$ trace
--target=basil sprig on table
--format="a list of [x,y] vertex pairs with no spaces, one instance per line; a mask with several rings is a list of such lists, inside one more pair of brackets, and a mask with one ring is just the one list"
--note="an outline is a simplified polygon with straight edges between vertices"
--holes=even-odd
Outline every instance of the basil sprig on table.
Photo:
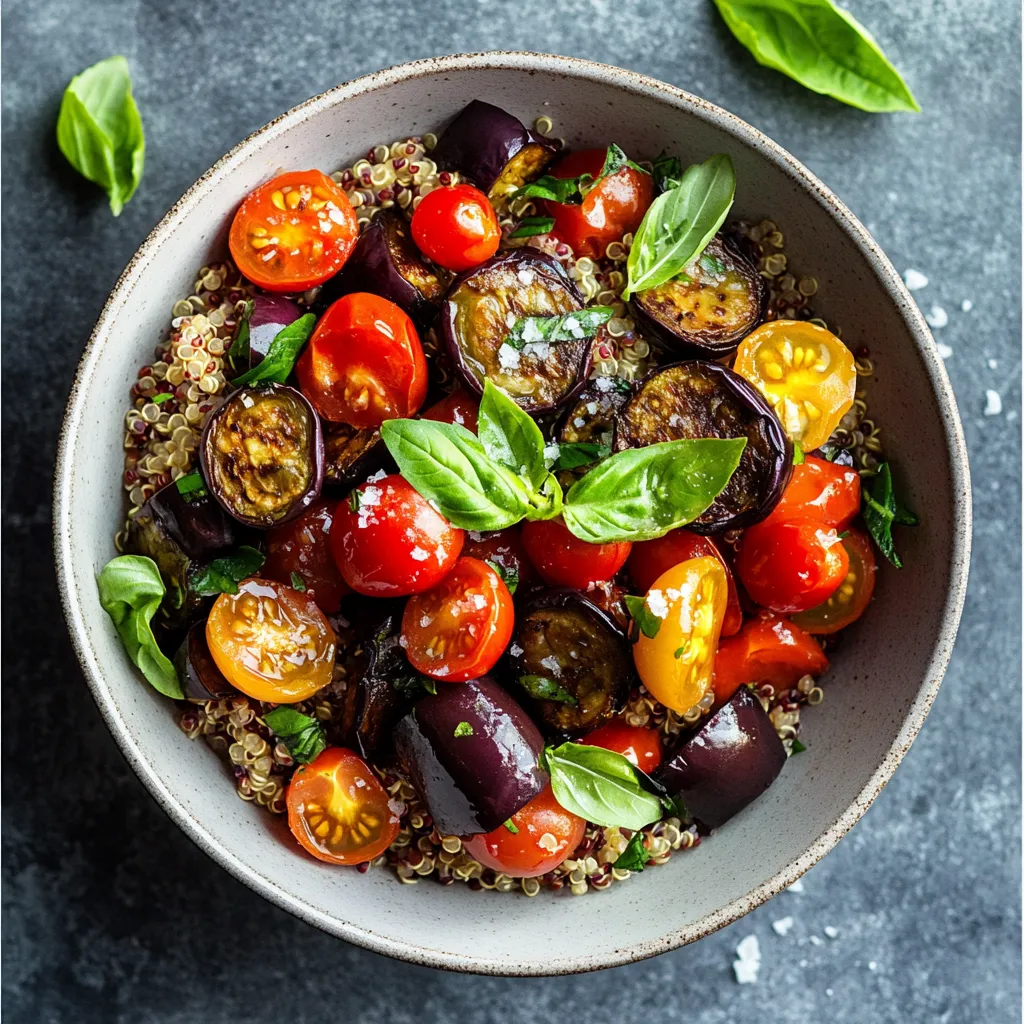
[[165,594],[165,587],[156,563],[146,556],[122,555],[113,559],[104,566],[98,577],[99,600],[101,605],[111,618],[128,655],[155,689],[166,696],[183,700],[184,695],[174,666],[159,648],[151,628],[151,622]]
[[862,490],[862,515],[869,532],[881,552],[894,567],[901,568],[902,564],[895,550],[892,532],[892,525],[917,526],[920,522],[919,518],[902,504],[895,495],[889,463],[882,463],[869,485],[865,484]]
[[260,363],[230,382],[236,387],[261,383],[274,383],[285,384],[301,351],[312,334],[316,321],[316,315],[307,313],[281,329],[274,337],[266,355]]
[[288,707],[278,707],[265,715],[263,719],[267,727],[285,744],[292,759],[300,764],[310,764],[326,747],[326,740],[324,728],[320,721]]
[[732,205],[735,191],[735,176],[731,160],[727,155],[717,154],[703,163],[688,167],[677,185],[657,197],[647,211],[634,237],[627,261],[627,284],[621,295],[625,300],[636,292],[658,287],[680,274],[689,263],[700,255],[722,225]]
[[238,583],[257,573],[265,561],[265,556],[256,548],[243,544],[235,551],[228,555],[215,559],[195,572],[190,579],[189,584],[191,591],[201,597],[213,596],[223,593],[234,594],[238,593]]
[[504,342],[515,349],[520,350],[527,344],[543,342],[554,343],[595,337],[599,328],[614,316],[614,308],[604,306],[593,306],[585,309],[554,316],[536,316],[517,319]]
[[849,13],[828,0],[714,0],[719,12],[731,32],[753,55],[760,64],[780,71],[811,90],[869,112],[921,111],[907,85],[866,29]]
[[617,173],[627,166],[646,174],[650,172],[628,159],[623,150],[614,142],[608,146],[602,168],[597,177],[587,172],[572,178],[558,178],[551,175],[544,175],[516,190],[509,198],[510,203],[525,198],[538,198],[568,205],[580,205],[602,179]]

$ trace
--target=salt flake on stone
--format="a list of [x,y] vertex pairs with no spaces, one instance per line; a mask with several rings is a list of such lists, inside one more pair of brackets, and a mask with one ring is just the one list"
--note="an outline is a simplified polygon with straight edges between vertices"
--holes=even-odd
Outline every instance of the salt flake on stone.
[[916,291],[925,288],[929,283],[928,277],[921,272],[915,269],[907,269],[904,273],[904,282],[909,291]]
[[761,963],[761,954],[757,935],[749,935],[739,942],[736,948],[737,959],[732,963],[737,983],[742,984],[751,984],[756,983]]
[[1002,411],[1002,404],[1000,394],[989,388],[986,392],[986,404],[984,410],[984,415],[989,416],[999,415]]
[[926,322],[934,329],[940,329],[944,327],[948,324],[948,315],[942,307],[936,304],[933,304],[929,313],[925,315]]
[[787,916],[772,923],[772,927],[776,934],[780,936],[786,936],[794,925],[794,918],[791,916]]

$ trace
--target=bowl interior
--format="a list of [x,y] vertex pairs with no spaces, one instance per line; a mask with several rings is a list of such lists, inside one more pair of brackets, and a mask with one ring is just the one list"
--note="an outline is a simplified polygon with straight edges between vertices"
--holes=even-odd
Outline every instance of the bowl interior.
[[[55,532],[65,605],[74,638],[101,709],[134,767],[172,816],[210,853],[259,891],[323,928],[383,953],[437,966],[502,973],[555,973],[623,963],[698,938],[778,891],[829,849],[867,807],[909,745],[934,695],[952,644],[966,575],[969,500],[964,450],[949,385],[919,316],[890,266],[856,222],[799,165],[743,123],[699,100],[631,74],[583,62],[532,55],[483,55],[423,62],[362,79],[306,104],[244,143],[206,175],[167,216],[130,265],[98,324],[73,391],[58,465]],[[631,155],[651,158],[665,148],[690,163],[722,151],[733,157],[738,181],[735,215],[775,220],[784,234],[792,270],[819,280],[814,306],[854,345],[868,345],[878,374],[865,384],[869,405],[908,502],[923,517],[920,528],[900,534],[906,568],[881,570],[873,608],[835,655],[823,705],[804,715],[807,752],[791,760],[770,792],[696,849],[676,856],[667,865],[582,900],[546,893],[534,899],[470,892],[465,886],[399,885],[390,872],[331,869],[304,856],[287,836],[283,822],[238,799],[226,769],[212,752],[177,729],[175,709],[137,677],[98,601],[94,577],[109,557],[122,508],[122,430],[128,388],[167,325],[172,303],[190,292],[195,270],[225,253],[226,230],[235,206],[251,188],[281,168],[339,168],[380,142],[437,129],[472,96],[507,107],[527,123],[546,113],[570,145],[618,143]]]

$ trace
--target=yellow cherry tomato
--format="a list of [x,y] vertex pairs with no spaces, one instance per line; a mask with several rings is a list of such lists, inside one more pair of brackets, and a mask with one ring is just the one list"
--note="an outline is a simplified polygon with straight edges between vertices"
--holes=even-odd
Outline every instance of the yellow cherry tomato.
[[662,622],[653,638],[641,633],[632,650],[638,674],[648,691],[662,704],[681,714],[696,705],[710,688],[715,656],[727,603],[728,585],[724,569],[716,558],[704,556],[681,562],[659,576],[646,595],[645,609]]
[[790,439],[800,443],[804,450],[816,449],[826,442],[854,401],[856,386],[856,369],[853,355],[840,339],[824,328],[806,321],[777,320],[765,323],[750,333],[739,345],[733,369],[757,387],[773,407]]

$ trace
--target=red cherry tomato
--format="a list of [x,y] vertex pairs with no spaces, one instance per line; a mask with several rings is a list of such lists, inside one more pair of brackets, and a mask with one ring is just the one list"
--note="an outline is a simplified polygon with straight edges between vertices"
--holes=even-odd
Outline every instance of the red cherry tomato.
[[482,263],[495,254],[499,245],[501,234],[497,216],[486,195],[473,186],[462,184],[436,189],[424,196],[412,217],[411,228],[413,239],[420,250],[434,262],[452,271],[463,271]]
[[818,643],[811,636],[791,622],[774,615],[766,615],[746,622],[740,633],[721,642],[714,661],[713,687],[717,704],[725,702],[743,685],[749,683],[770,683],[779,692],[792,688],[806,673],[817,677],[828,669],[828,660]]
[[521,528],[517,525],[500,531],[481,533],[471,531],[467,533],[462,554],[486,561],[491,561],[505,569],[515,573],[520,587],[527,588],[540,580],[537,573],[529,559],[523,544]]
[[717,545],[711,539],[680,528],[654,540],[634,543],[628,561],[628,570],[639,594],[645,594],[660,576],[675,565],[693,558],[710,556],[716,558],[724,569],[728,586],[726,609],[721,631],[722,637],[734,635],[741,628],[743,619],[738,593],[732,571]]
[[614,720],[583,737],[581,743],[591,745],[596,745],[623,755],[634,765],[649,773],[658,767],[662,759],[662,744],[657,730],[648,728],[631,726],[620,720]]
[[266,560],[261,571],[264,576],[293,587],[297,584],[295,576],[323,612],[333,614],[339,610],[342,597],[352,592],[342,577],[331,552],[329,536],[338,503],[321,500],[314,503],[298,518],[266,532],[265,537]]
[[460,557],[451,572],[439,583],[428,591],[410,597],[404,609],[401,639],[409,661],[416,670],[434,678],[451,682],[462,682],[478,678],[491,670],[501,657],[511,638],[514,620],[512,598],[505,584],[491,567],[476,558]]
[[869,604],[873,593],[877,566],[871,542],[865,534],[858,530],[850,529],[841,541],[849,558],[849,569],[846,577],[835,592],[823,603],[807,611],[792,616],[793,623],[811,634],[829,634],[841,630],[861,617]]
[[464,532],[454,527],[439,513],[399,474],[366,483],[355,489],[349,499],[340,502],[330,536],[333,555],[346,583],[360,594],[378,597],[402,596],[427,590],[442,580],[453,567],[462,549]]
[[229,249],[238,269],[248,280],[271,292],[298,292],[323,283],[340,269],[354,248],[358,235],[357,219],[344,190],[327,175],[317,170],[287,172],[256,188],[244,199],[235,215],[229,234]]
[[471,856],[485,866],[514,877],[534,877],[552,871],[571,855],[582,840],[585,832],[585,821],[557,804],[550,785],[511,817],[512,830],[505,823],[491,832],[464,839],[463,846]]
[[300,387],[320,416],[330,421],[347,423],[359,429],[372,429],[388,419],[412,416],[423,405],[427,391],[427,364],[416,328],[406,313],[392,302],[370,293],[351,293],[333,303],[319,321],[307,346],[296,366]]
[[[551,234],[571,247],[577,257],[603,258],[610,242],[618,241],[627,233],[635,233],[653,200],[653,181],[650,175],[625,167],[615,174],[600,180],[580,206],[543,201],[546,212],[556,220]],[[558,161],[548,173],[558,178],[573,178],[587,172],[597,178],[603,166],[606,154],[604,148],[573,152]]]
[[479,401],[461,388],[457,388],[448,395],[422,413],[423,418],[435,421],[458,424],[465,427],[473,433],[477,433]]
[[549,584],[585,590],[590,584],[610,580],[626,562],[631,549],[629,541],[604,544],[593,544],[577,539],[559,519],[524,522],[522,528],[523,544],[531,561],[544,581]]
[[860,477],[855,469],[839,465],[807,454],[803,463],[794,467],[791,479],[783,495],[766,522],[800,518],[815,519],[843,531],[859,512],[861,503]]

